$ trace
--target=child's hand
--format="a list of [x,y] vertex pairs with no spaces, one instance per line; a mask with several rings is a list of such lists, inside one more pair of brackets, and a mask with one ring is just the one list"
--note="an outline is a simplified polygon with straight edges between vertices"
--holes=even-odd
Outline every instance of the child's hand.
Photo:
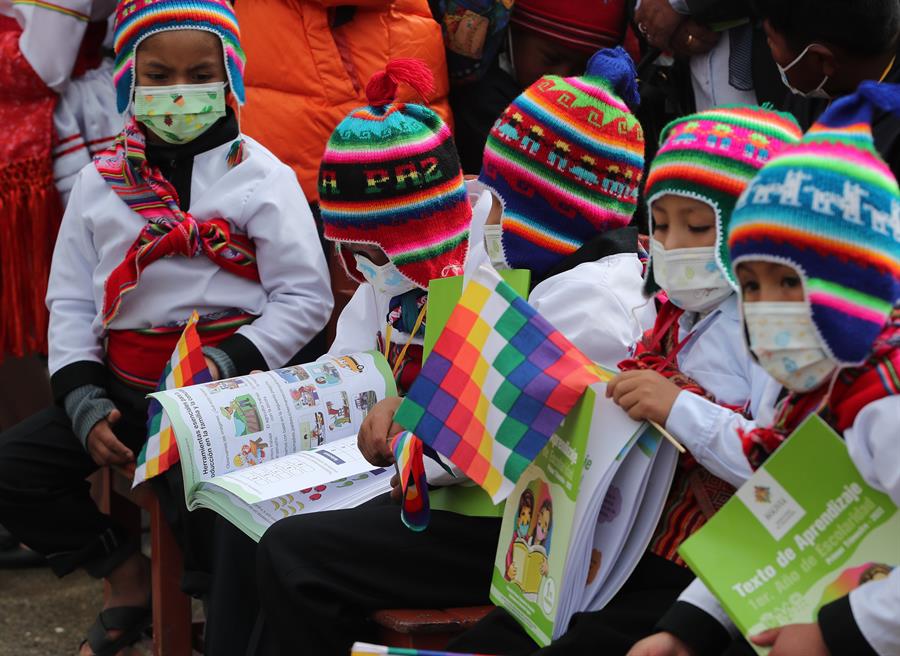
[[615,402],[626,411],[631,418],[637,421],[653,421],[664,426],[677,397],[681,391],[679,387],[655,371],[647,370],[634,370],[618,374],[608,384],[606,393],[607,397],[612,397]]
[[829,656],[830,652],[824,641],[820,627],[817,623],[803,623],[799,624],[791,624],[765,631],[750,638],[754,645],[772,647],[769,656]]
[[125,464],[134,460],[134,453],[120,442],[111,429],[121,418],[121,412],[114,408],[107,417],[96,424],[89,433],[86,442],[87,450],[96,464],[102,466],[120,464]]
[[391,490],[390,495],[392,500],[396,503],[401,503],[403,499],[403,495],[402,488],[400,482],[400,477],[398,474],[394,474],[390,480]]
[[361,452],[368,462],[378,467],[385,467],[394,463],[394,457],[390,447],[390,440],[404,429],[392,421],[393,417],[402,400],[400,397],[389,397],[377,403],[370,411],[361,424],[358,436],[358,446]]
[[213,381],[219,380],[221,376],[218,367],[213,360],[206,356],[204,356],[205,361],[210,374]]
[[627,656],[693,656],[694,651],[687,646],[684,642],[671,633],[665,632],[661,632],[650,636],[636,643],[627,654]]
[[507,569],[506,576],[506,580],[512,580],[516,578],[517,573],[517,569],[514,563],[510,563]]

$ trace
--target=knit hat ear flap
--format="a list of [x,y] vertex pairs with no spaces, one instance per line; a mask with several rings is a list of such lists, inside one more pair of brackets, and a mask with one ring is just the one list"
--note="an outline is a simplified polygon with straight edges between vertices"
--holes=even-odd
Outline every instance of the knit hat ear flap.
[[842,366],[857,365],[865,361],[896,304],[900,301],[900,190],[893,173],[875,149],[870,126],[875,108],[900,114],[900,86],[864,82],[855,94],[836,100],[796,146],[788,149],[761,170],[742,196],[736,208],[727,235],[733,267],[744,261],[763,260],[792,266],[802,278],[814,325],[831,357]]
[[[434,111],[418,104],[395,102],[398,84],[405,83],[425,97],[433,91],[433,78],[430,70],[419,60],[403,59],[392,61],[369,81],[366,91],[370,104],[353,111],[338,125],[330,138],[321,161],[319,176],[320,208],[326,239],[337,242],[375,245],[381,248],[401,274],[422,289],[427,289],[429,280],[461,274],[468,247],[468,232],[471,221],[471,210],[458,158],[449,128]],[[341,248],[341,260],[352,279],[362,279],[348,248]]]

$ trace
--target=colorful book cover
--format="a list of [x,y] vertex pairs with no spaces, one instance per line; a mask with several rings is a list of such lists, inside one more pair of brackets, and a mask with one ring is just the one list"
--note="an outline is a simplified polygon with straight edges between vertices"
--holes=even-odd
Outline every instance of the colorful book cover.
[[883,577],[899,562],[900,514],[890,498],[867,485],[855,467],[841,438],[817,416],[811,417],[798,428],[719,512],[680,547],[680,554],[715,595],[745,636],[790,623],[814,622],[819,608],[869,581]]

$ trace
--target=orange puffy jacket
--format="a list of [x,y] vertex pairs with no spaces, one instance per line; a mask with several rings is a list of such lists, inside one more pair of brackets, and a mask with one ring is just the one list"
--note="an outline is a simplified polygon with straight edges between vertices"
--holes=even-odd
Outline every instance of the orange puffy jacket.
[[[436,88],[428,104],[449,122],[448,82],[441,28],[433,19],[426,0],[239,0],[235,6],[241,30],[242,45],[247,55],[245,78],[247,102],[241,113],[241,131],[261,142],[294,170],[309,201],[317,202],[317,173],[324,147],[334,128],[354,108],[366,104],[364,88],[372,74],[384,68],[390,59],[412,57],[424,60],[434,72]],[[355,7],[350,19],[335,27],[330,27],[343,12],[336,7],[350,5]],[[422,102],[409,88],[401,86],[399,100]]]

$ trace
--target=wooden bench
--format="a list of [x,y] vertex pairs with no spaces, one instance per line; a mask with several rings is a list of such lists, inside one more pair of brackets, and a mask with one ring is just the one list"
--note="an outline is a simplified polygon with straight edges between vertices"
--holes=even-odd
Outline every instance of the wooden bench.
[[192,656],[193,632],[190,598],[180,590],[180,582],[183,566],[181,550],[164,517],[156,496],[147,485],[142,485],[135,490],[131,489],[134,471],[134,464],[123,467],[106,467],[101,470],[99,484],[100,488],[101,510],[112,516],[127,530],[139,536],[141,532],[141,509],[148,512],[150,520],[151,552],[151,574],[153,646],[153,656]]
[[437,609],[393,609],[377,611],[371,617],[378,627],[378,640],[383,644],[394,647],[425,649],[443,649],[449,640],[471,627],[491,611],[495,606],[480,606],[476,607]]

